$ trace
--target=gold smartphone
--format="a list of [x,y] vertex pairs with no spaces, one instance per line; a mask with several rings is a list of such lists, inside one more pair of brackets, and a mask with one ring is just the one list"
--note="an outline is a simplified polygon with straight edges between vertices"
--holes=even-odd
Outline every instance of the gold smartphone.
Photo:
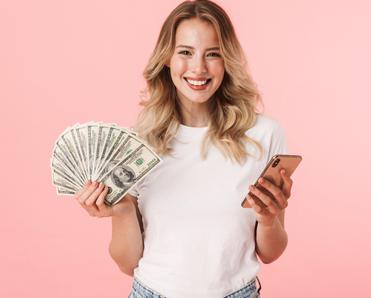
[[[277,186],[281,187],[283,183],[283,180],[279,170],[285,169],[286,175],[290,177],[293,173],[301,161],[303,156],[297,155],[287,155],[279,154],[273,156],[257,180],[254,185],[256,187],[266,193],[267,191],[261,187],[258,180],[261,176],[271,182]],[[261,207],[266,207],[266,205],[254,195],[250,192],[247,194],[252,197],[257,204]],[[247,200],[246,196],[240,205],[244,208],[251,208],[251,206]]]

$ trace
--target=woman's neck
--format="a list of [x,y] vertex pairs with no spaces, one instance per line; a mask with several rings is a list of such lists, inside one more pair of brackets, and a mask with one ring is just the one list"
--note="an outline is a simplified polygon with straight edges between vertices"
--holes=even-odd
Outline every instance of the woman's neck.
[[204,127],[208,125],[209,119],[208,113],[204,112],[197,111],[191,112],[187,111],[183,111],[181,112],[182,116],[182,124],[186,126],[195,127]]
[[210,118],[207,103],[200,103],[202,104],[194,103],[186,103],[188,104],[181,103],[181,108],[182,124],[186,126],[195,127],[203,127],[208,126],[209,118]]

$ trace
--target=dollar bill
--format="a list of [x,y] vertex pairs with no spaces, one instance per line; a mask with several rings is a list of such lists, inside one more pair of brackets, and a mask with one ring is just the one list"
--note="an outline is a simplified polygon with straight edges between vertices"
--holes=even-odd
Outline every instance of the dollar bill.
[[90,138],[91,138],[89,143],[90,151],[89,149],[90,159],[90,175],[89,179],[92,179],[94,176],[95,171],[94,167],[96,162],[95,161],[96,154],[95,149],[96,151],[96,146],[99,130],[99,125],[91,125],[90,127],[89,125],[90,133]]
[[76,194],[74,193],[76,192],[67,188],[61,187],[58,186],[57,189],[57,194],[60,195],[68,195],[68,196]]
[[104,152],[104,156],[100,161],[99,167],[98,167],[94,176],[93,179],[97,181],[99,174],[103,168],[105,168],[107,163],[109,162],[112,156],[112,155],[115,151],[125,139],[129,134],[128,132],[118,128],[114,127],[113,126],[111,130],[109,133],[111,137],[110,140],[108,140],[104,146],[103,150]]
[[101,143],[103,142],[104,134],[103,136],[104,128],[101,124],[98,124],[97,128],[96,126],[97,133],[96,142],[95,140],[94,149],[93,168],[93,177],[95,176],[96,170],[98,164],[100,153]]
[[77,154],[75,148],[74,148],[70,137],[68,137],[69,132],[67,132],[61,136],[58,140],[55,145],[55,152],[58,152],[61,157],[65,160],[64,163],[69,165],[74,169],[75,175],[79,177],[79,179],[84,180],[82,181],[86,180],[86,178],[83,173],[80,163],[77,160]]
[[77,155],[79,163],[80,171],[84,176],[84,182],[88,180],[89,176],[87,174],[86,167],[86,163],[85,159],[86,157],[83,151],[83,149],[80,145],[80,141],[79,140],[77,131],[75,126],[70,130],[70,134],[73,142],[74,147],[76,150]]
[[55,186],[59,186],[67,188],[71,188],[77,191],[78,190],[80,189],[80,186],[73,181],[70,177],[66,176],[65,175],[65,174],[56,169],[52,169],[52,179],[53,183]]
[[130,155],[117,164],[111,169],[107,167],[107,174],[103,176],[102,182],[109,188],[109,190],[104,201],[109,205],[113,205],[117,203],[125,196],[129,189],[143,178],[161,162],[161,159],[150,149],[143,144],[142,144]]
[[57,193],[59,195],[74,195],[76,192],[77,191],[73,188],[69,186],[65,185],[56,185]]
[[[101,164],[105,159],[107,154],[109,145],[112,143],[112,139],[116,138],[115,137],[115,134],[112,133],[115,131],[115,127],[109,126],[111,127],[106,127],[105,132],[106,130],[105,139],[104,137],[103,142],[101,145],[102,147],[100,156],[96,166],[97,171],[99,171]],[[94,176],[93,178],[95,178]]]
[[69,166],[60,161],[56,154],[55,156],[51,161],[51,167],[56,170],[63,175],[63,176],[68,178],[74,182],[80,187],[83,187],[84,183],[78,176],[76,176],[73,170],[69,168]]
[[51,168],[55,167],[56,166],[62,167],[68,171],[69,173],[75,177],[75,179],[81,183],[83,183],[83,179],[79,177],[79,176],[75,174],[75,170],[73,165],[66,159],[62,155],[62,153],[59,148],[55,146],[53,151],[52,156],[50,160],[50,164]]
[[55,143],[50,161],[50,165],[52,172],[52,183],[56,186],[57,194],[64,195],[72,195],[82,188],[87,180],[94,180],[106,184],[109,188],[109,192],[106,197],[105,204],[113,205],[120,201],[127,191],[137,183],[158,165],[161,161],[160,157],[141,139],[137,137],[137,133],[131,128],[121,127],[116,124],[99,122],[89,122],[84,124],[78,123],[71,127],[67,127],[58,138]]
[[88,180],[88,168],[87,163],[88,159],[87,154],[87,129],[86,125],[83,125],[79,126],[75,126],[74,129],[77,138],[78,148],[81,154],[82,158],[82,167],[81,171],[84,173],[85,181]]
[[142,143],[132,135],[128,134],[125,138],[122,138],[120,143],[117,147],[112,153],[110,158],[105,163],[95,177],[97,181],[101,181],[103,179],[104,175],[107,175],[108,171],[106,170],[110,167],[111,168],[132,153],[135,149],[139,147]]
[[101,162],[104,159],[102,155],[102,153],[105,157],[107,152],[107,148],[103,153],[104,146],[108,137],[111,138],[112,136],[112,131],[110,135],[111,128],[114,128],[118,126],[115,124],[108,124],[100,123],[99,125],[97,141],[95,147],[96,147],[95,151],[94,162],[94,168],[93,175],[92,179],[95,180],[97,179],[95,177],[99,170]]

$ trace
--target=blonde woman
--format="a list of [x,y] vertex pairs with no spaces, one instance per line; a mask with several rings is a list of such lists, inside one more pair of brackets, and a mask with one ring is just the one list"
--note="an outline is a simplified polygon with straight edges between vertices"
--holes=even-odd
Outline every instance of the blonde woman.
[[[110,254],[122,272],[134,277],[133,288],[129,297],[213,298],[218,297],[259,297],[260,283],[257,277],[260,266],[258,258],[264,263],[271,263],[283,253],[287,244],[287,234],[284,228],[284,215],[293,181],[281,172],[285,184],[280,188],[266,181],[261,181],[259,189],[252,186],[270,158],[275,154],[287,152],[283,130],[277,121],[257,112],[257,105],[261,100],[256,86],[247,71],[247,63],[231,22],[225,11],[212,1],[185,1],[175,8],[165,20],[152,55],[144,72],[147,88],[141,103],[143,107],[134,130],[162,157],[163,162],[143,180],[117,205],[110,207],[103,204],[108,187],[91,181],[75,197],[91,216],[112,216],[112,238],[109,248]],[[247,198],[252,208],[241,208],[241,202],[250,190],[260,202]],[[268,207],[262,208],[261,201]]]

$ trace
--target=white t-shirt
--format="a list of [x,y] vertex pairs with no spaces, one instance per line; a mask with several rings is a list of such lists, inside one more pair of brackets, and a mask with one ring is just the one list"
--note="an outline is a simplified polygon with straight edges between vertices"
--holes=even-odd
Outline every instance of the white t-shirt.
[[[272,156],[279,153],[288,154],[283,130],[277,121],[266,116],[258,115],[256,124],[245,133],[259,142],[264,148],[263,158],[259,160],[249,157],[243,166],[225,159],[221,152],[212,145],[209,148],[207,159],[203,161],[200,156],[200,144],[208,127],[197,128],[181,125],[172,146],[174,156],[162,156],[163,162],[131,190],[130,194],[138,198],[138,206],[142,215],[144,231],[144,251],[137,268],[134,269],[134,276],[142,283],[151,289],[167,297],[174,298],[208,298],[223,297],[243,287],[257,275],[260,267],[255,251],[254,231],[256,219],[254,212],[251,208],[242,208],[241,203],[248,192],[248,186],[254,183]],[[247,149],[257,157],[259,152],[255,146],[248,144]]]

